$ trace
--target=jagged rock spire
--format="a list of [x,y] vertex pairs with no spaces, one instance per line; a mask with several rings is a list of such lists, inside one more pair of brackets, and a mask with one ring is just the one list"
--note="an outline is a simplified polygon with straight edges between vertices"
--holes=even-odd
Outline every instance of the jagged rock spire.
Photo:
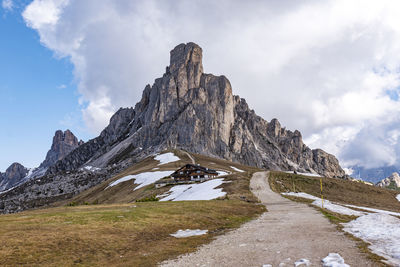
[[67,155],[73,150],[83,143],[83,140],[79,141],[71,131],[67,130],[64,132],[60,130],[57,130],[53,138],[53,142],[51,148],[48,152],[45,159],[39,167],[46,168],[51,166],[59,160],[64,158]]

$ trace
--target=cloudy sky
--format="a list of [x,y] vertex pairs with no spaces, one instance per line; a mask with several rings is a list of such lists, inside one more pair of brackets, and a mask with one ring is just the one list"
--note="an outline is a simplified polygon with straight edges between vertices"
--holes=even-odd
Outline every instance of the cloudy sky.
[[[7,136],[0,134],[0,171],[14,161],[19,161],[31,167],[43,160],[54,130],[70,128],[81,138],[86,139],[96,136],[107,124],[110,117],[119,107],[133,106],[140,98],[143,88],[162,75],[169,60],[169,51],[179,43],[193,41],[203,47],[203,61],[205,72],[226,75],[231,82],[234,92],[244,98],[257,113],[268,120],[276,117],[289,129],[300,129],[307,145],[313,148],[320,147],[338,156],[343,166],[356,164],[367,167],[400,164],[400,104],[398,95],[400,87],[400,3],[396,1],[318,1],[207,1],[199,1],[67,0],[36,0],[32,1],[2,0],[1,32],[9,32],[18,45],[0,46],[0,53],[7,55],[7,61],[0,62],[0,71],[8,73],[6,78],[0,77],[0,96],[7,102],[0,109],[0,124],[7,127]],[[20,101],[20,95],[34,97],[35,104],[28,109]],[[18,54],[28,50],[32,53],[20,59]],[[19,77],[32,76],[28,83]],[[10,70],[8,60],[13,62],[14,68]],[[25,117],[29,122],[18,120]],[[16,143],[10,142],[9,134]],[[25,127],[33,124],[35,129]]]

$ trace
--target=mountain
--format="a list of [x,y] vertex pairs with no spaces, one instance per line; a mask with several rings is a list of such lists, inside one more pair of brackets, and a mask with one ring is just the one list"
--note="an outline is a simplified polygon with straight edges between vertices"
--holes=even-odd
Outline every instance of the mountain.
[[388,177],[384,179],[377,183],[377,186],[382,187],[388,187],[393,189],[400,188],[400,177],[398,173],[396,172],[394,172]]
[[352,169],[352,173],[351,176],[366,181],[374,183],[376,183],[389,176],[393,173],[395,172],[399,172],[400,168],[399,168],[395,166],[389,166],[374,168],[368,168],[357,166],[353,166],[348,169]]
[[69,129],[64,132],[60,131],[62,130],[57,130],[54,135],[52,144],[51,148],[47,153],[45,160],[40,164],[39,168],[47,168],[55,164],[59,160],[63,159],[66,156],[72,151],[83,143],[83,140],[79,141]]
[[250,110],[245,100],[232,94],[232,89],[229,81],[226,77],[203,73],[202,58],[202,49],[194,43],[177,45],[171,52],[170,64],[162,78],[157,78],[152,86],[146,85],[141,101],[133,108],[121,109],[111,118],[110,125],[97,137],[73,152],[49,170],[53,174],[63,171],[72,171],[88,161],[90,165],[101,168],[117,162],[126,157],[133,157],[144,152],[153,153],[170,148],[184,149],[193,152],[222,158],[252,166],[280,170],[293,170],[316,173],[329,177],[341,177],[345,174],[335,157],[319,149],[311,150],[303,143],[301,133],[297,130],[293,132],[282,127],[276,118],[269,123]]
[[26,168],[22,165],[18,163],[14,163],[9,166],[5,172],[6,173],[0,173],[0,191],[3,191],[8,189],[11,188],[16,185],[25,177],[26,177],[30,170]]
[[45,160],[41,163],[39,167],[31,169],[28,169],[18,163],[14,163],[8,168],[4,174],[0,173],[0,192],[7,190],[17,185],[25,182],[31,179],[42,176],[44,175],[48,167],[54,165],[57,161],[62,159],[72,151],[80,145],[83,144],[83,141],[79,141],[69,129],[64,132],[57,130],[54,135],[52,145],[50,149],[47,153]]
[[109,124],[99,136],[81,145],[66,156],[48,168],[46,175],[40,179],[40,183],[27,183],[22,187],[0,196],[9,206],[5,205],[4,213],[28,208],[71,196],[95,185],[148,156],[170,149],[178,149],[237,162],[246,165],[275,170],[292,170],[315,173],[328,177],[342,177],[346,175],[335,157],[319,149],[312,150],[303,143],[301,133],[297,130],[293,132],[282,127],[278,120],[274,119],[269,122],[258,116],[248,106],[244,99],[234,95],[229,80],[224,76],[215,76],[203,72],[202,57],[202,49],[194,43],[177,45],[170,53],[170,63],[163,76],[155,80],[153,86],[147,85],[144,89],[141,100],[132,108],[121,108],[112,117]]

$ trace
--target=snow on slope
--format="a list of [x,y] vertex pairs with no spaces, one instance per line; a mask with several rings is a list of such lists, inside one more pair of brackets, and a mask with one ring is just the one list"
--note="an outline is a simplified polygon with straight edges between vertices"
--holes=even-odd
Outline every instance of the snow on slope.
[[202,230],[198,229],[194,230],[187,229],[185,230],[179,230],[174,234],[169,234],[177,238],[183,238],[193,236],[197,236],[206,234],[209,231],[207,230]]
[[345,204],[347,205],[343,205],[351,208],[355,208],[364,210],[373,212],[378,213],[386,214],[396,216],[400,216],[400,213],[394,212],[378,209],[371,208],[360,206],[351,205]]
[[396,197],[397,200],[400,201],[400,195],[399,193]]
[[153,183],[164,177],[171,175],[174,172],[168,171],[158,171],[154,172],[147,172],[133,175],[129,175],[121,178],[109,184],[109,185],[106,189],[110,187],[112,187],[120,183],[134,179],[136,179],[134,183],[140,185],[135,188],[135,190]]
[[233,166],[230,166],[230,168],[231,168],[235,171],[240,172],[244,172],[244,171]]
[[377,213],[365,215],[345,224],[342,224],[346,227],[343,230],[367,242],[372,243],[369,247],[373,252],[387,259],[389,264],[400,266],[400,219],[387,214]]
[[[333,203],[328,200],[324,200],[323,202],[323,206],[324,208],[333,212],[351,216],[361,216],[365,214],[367,214],[366,213],[358,211],[336,204]],[[311,204],[318,207],[322,207],[322,199],[302,192],[298,193],[291,192],[287,193],[282,193],[282,195],[286,195],[305,198],[308,199],[314,200],[315,201]]]
[[218,177],[227,175],[230,173],[223,171],[217,171],[218,175]]
[[227,194],[220,189],[222,188],[215,189],[223,183],[223,179],[214,179],[201,183],[197,184],[193,184],[179,185],[172,187],[168,193],[167,191],[168,196],[161,195],[157,197],[165,197],[159,201],[167,201],[171,200],[174,201],[197,200],[209,200],[224,196]]
[[[305,173],[297,172],[298,175],[300,175],[314,177],[323,177],[319,175],[320,174],[312,173]],[[294,172],[292,171],[285,171],[285,173],[289,173],[294,174]]]
[[158,165],[162,165],[173,162],[178,161],[181,159],[173,154],[174,153],[169,152],[167,153],[161,154],[156,156],[154,159],[160,162]]

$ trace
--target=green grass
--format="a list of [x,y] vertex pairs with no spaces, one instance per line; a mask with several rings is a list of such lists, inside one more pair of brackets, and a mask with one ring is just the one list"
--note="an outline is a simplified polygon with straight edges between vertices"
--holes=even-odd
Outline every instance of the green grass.
[[[165,202],[148,202],[118,205],[96,205],[53,208],[0,216],[0,261],[2,266],[102,266],[154,266],[159,262],[186,253],[194,251],[199,245],[209,242],[216,235],[237,227],[262,213],[265,209],[261,206],[235,200],[217,200],[213,201]],[[178,239],[169,235],[180,229],[208,229],[210,234],[201,236]]]

